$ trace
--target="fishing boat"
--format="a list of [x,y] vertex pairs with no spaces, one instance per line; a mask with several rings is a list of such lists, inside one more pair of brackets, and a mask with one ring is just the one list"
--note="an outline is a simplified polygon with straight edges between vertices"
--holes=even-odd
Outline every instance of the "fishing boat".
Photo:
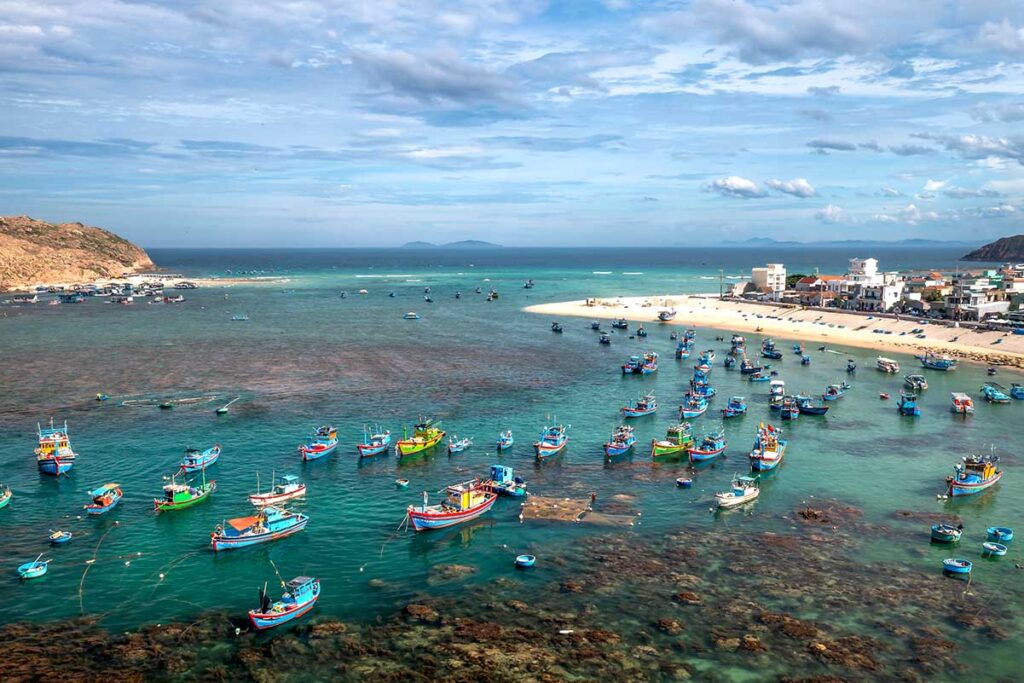
[[900,367],[898,361],[888,358],[879,356],[876,360],[876,365],[877,369],[883,372],[891,374],[895,374],[900,372]]
[[704,379],[691,379],[688,394],[702,397],[706,399],[710,399],[717,393],[714,387]]
[[959,392],[951,392],[951,412],[959,414],[974,414],[974,408],[973,399],[965,393]]
[[601,329],[601,322],[599,321],[592,321],[590,325],[590,329],[596,331],[600,331]]
[[655,352],[651,351],[644,354],[642,363],[640,367],[640,374],[646,375],[647,374],[651,374],[658,370],[658,363],[659,355]]
[[990,556],[1005,556],[1008,550],[1007,546],[1002,544],[990,541],[982,542],[983,555]]
[[999,458],[995,455],[984,456],[975,454],[961,457],[961,461],[954,465],[955,474],[946,478],[948,489],[948,495],[952,497],[977,494],[987,489],[999,481],[1003,473],[998,467]]
[[490,479],[488,483],[491,489],[501,495],[506,495],[514,497],[523,497],[527,495],[527,484],[522,478],[515,476],[514,471],[512,467],[495,464],[490,467]]
[[739,416],[744,414],[748,411],[744,396],[734,396],[730,398],[726,407],[722,409],[723,418],[730,418]]
[[654,394],[647,394],[619,409],[624,418],[635,418],[650,415],[656,412],[658,407]]
[[315,430],[313,434],[307,439],[307,443],[298,446],[297,450],[303,461],[312,461],[326,456],[335,451],[338,444],[337,431],[333,426],[327,425],[323,425]]
[[[246,314],[242,313],[237,313],[239,314],[235,314],[231,317],[231,321],[248,321],[250,317]],[[130,296],[128,302],[130,304]]]
[[229,550],[280,539],[303,530],[310,519],[307,515],[288,511],[280,507],[271,505],[262,508],[254,515],[227,520],[222,524],[217,526],[211,534],[211,546],[214,551]]
[[567,432],[569,427],[559,424],[544,428],[538,441],[534,443],[535,456],[539,460],[547,459],[560,453],[567,446],[569,439]]
[[760,491],[758,483],[756,478],[747,476],[735,475],[732,481],[730,491],[716,493],[715,496],[718,508],[729,508],[738,506],[755,500],[759,495]]
[[306,485],[300,481],[298,477],[293,475],[284,475],[279,482],[272,481],[272,488],[264,494],[259,491],[259,480],[257,476],[257,492],[248,496],[248,501],[255,506],[260,508],[272,505],[277,505],[296,498],[305,497],[307,490]]
[[361,457],[371,457],[387,451],[390,446],[392,438],[390,431],[382,430],[379,425],[370,433],[364,424],[363,438],[361,442],[355,445]]
[[916,392],[926,390],[928,387],[928,383],[924,375],[916,374],[907,374],[904,379],[905,384],[912,390]]
[[842,398],[850,387],[846,382],[839,384],[829,384],[826,388],[825,392],[822,395],[822,399],[826,401],[834,401]]
[[99,515],[107,512],[116,507],[122,498],[123,494],[117,483],[108,483],[89,492],[92,502],[84,507],[89,515]]
[[647,336],[647,332],[641,323],[636,332],[636,336],[640,338],[643,338]]
[[470,438],[460,438],[453,434],[448,440],[447,449],[449,455],[454,455],[462,452],[469,448],[473,443]]
[[1024,385],[1017,383],[1012,383],[1010,389],[1010,394],[1013,399],[1024,400]]
[[670,427],[665,438],[660,440],[652,440],[652,447],[651,454],[653,458],[672,456],[681,454],[689,449],[693,445],[692,426],[686,422],[682,422]]
[[71,470],[76,459],[76,453],[72,450],[69,440],[67,422],[65,421],[63,427],[55,426],[52,417],[49,428],[43,428],[37,423],[38,446],[35,450],[39,472],[55,476],[66,473]]
[[951,371],[956,369],[957,365],[957,360],[949,356],[929,352],[925,354],[917,357],[923,367],[930,369],[944,371]]
[[563,333],[563,327],[561,323],[557,322],[551,322],[551,331],[555,333]]
[[440,423],[429,419],[421,419],[421,422],[414,425],[413,434],[410,438],[405,431],[402,439],[396,442],[395,449],[397,454],[402,457],[417,454],[432,448],[442,441],[446,435],[445,431],[440,428]]
[[689,419],[697,417],[704,414],[708,407],[708,402],[703,396],[689,394],[685,397],[683,405],[681,405],[679,411],[680,415],[680,419]]
[[785,381],[781,379],[771,379],[769,383],[769,397],[783,397],[785,394]]
[[498,496],[489,485],[478,480],[474,480],[446,487],[446,500],[440,504],[428,505],[428,492],[423,492],[423,502],[421,506],[408,505],[407,516],[415,531],[420,531],[444,528],[475,519],[486,512],[492,507]]
[[47,538],[48,542],[52,545],[63,545],[69,543],[72,539],[73,535],[72,532],[57,530],[51,530]]
[[890,398],[890,394],[886,392],[880,392],[879,395],[879,399],[882,400],[887,400]]
[[993,382],[987,382],[981,386],[981,392],[984,399],[989,403],[1006,404],[1010,403],[1011,399],[1002,386]]
[[320,583],[317,578],[302,576],[291,579],[286,585],[286,590],[280,601],[272,601],[267,594],[266,584],[260,592],[260,607],[248,612],[249,621],[255,630],[261,631],[276,627],[305,615],[313,608],[320,595]]
[[661,310],[658,314],[658,320],[664,322],[670,321],[676,317],[677,311],[673,308]]
[[735,357],[731,355],[726,355],[723,361],[723,366],[728,369],[734,367],[736,363]]
[[643,363],[640,355],[632,355],[622,364],[621,369],[623,374],[639,374]]
[[396,487],[403,489],[408,488],[410,481],[403,478],[399,478],[395,480]]
[[7,507],[13,497],[13,494],[9,486],[5,485],[0,490],[0,509]]
[[917,397],[913,392],[900,392],[900,398],[897,404],[897,408],[900,415],[905,416],[920,416],[921,411],[917,403]]
[[771,379],[770,375],[764,374],[760,372],[756,372],[747,376],[750,382],[767,382]]
[[792,346],[792,350],[795,355],[800,355],[800,356],[804,355],[804,348],[803,344],[795,344]]
[[205,476],[205,470],[203,470],[203,482],[197,486],[187,483],[177,483],[172,475],[171,481],[163,486],[163,497],[154,499],[154,507],[157,512],[177,510],[187,508],[204,500],[216,490],[216,481],[207,482]]
[[606,333],[601,333],[601,334],[598,340],[599,344],[607,345],[611,345],[611,336]]
[[623,318],[618,319],[613,321],[611,325],[613,329],[624,329],[622,330],[628,329],[629,324],[627,320]]
[[750,375],[761,372],[763,368],[761,366],[745,356],[744,355],[740,363],[740,372],[744,375]]
[[1010,543],[1014,537],[1013,529],[1006,527],[998,527],[994,526],[987,529],[987,540],[1005,544]]
[[526,569],[534,566],[536,562],[536,558],[534,555],[526,554],[519,554],[515,559],[515,563],[516,567]]
[[27,580],[38,578],[46,574],[48,567],[49,560],[41,560],[42,554],[40,554],[35,561],[22,564],[17,569],[20,579]]
[[195,448],[187,448],[181,461],[179,466],[182,472],[188,473],[203,470],[217,461],[221,453],[221,448],[219,444],[216,444],[210,448],[202,451]]
[[603,446],[606,456],[610,457],[624,454],[630,451],[636,442],[633,427],[626,425],[620,425],[613,433],[608,441]]
[[749,456],[751,469],[757,471],[765,471],[775,469],[783,459],[787,446],[787,441],[781,438],[782,430],[770,424],[760,423],[758,433]]
[[523,288],[526,289],[531,289],[533,288],[535,284],[533,280],[529,279],[524,283]]
[[846,372],[849,374],[852,374],[856,372],[856,363],[852,360],[848,360],[846,368]]
[[712,459],[723,453],[726,449],[727,445],[724,430],[720,430],[714,434],[705,434],[700,444],[691,447],[688,451],[690,461],[694,463],[707,461]]
[[684,341],[678,341],[676,346],[675,353],[675,358],[680,360],[688,358],[690,356],[688,343]]
[[417,312],[411,311],[403,315],[403,319],[408,320],[418,320],[422,318]]
[[955,558],[948,558],[943,561],[943,568],[945,572],[953,574],[969,574],[971,571],[973,566],[971,561],[965,559]]
[[780,407],[781,419],[786,420],[794,420],[798,418],[800,414],[799,405],[793,396],[787,396],[783,398]]
[[803,395],[797,395],[795,398],[798,409],[800,414],[806,415],[821,416],[827,414],[829,406],[823,404],[819,406],[813,405],[812,400],[809,396]]
[[782,352],[775,347],[774,341],[770,338],[767,338],[762,341],[761,351],[761,355],[766,358],[774,360],[781,360],[783,356]]
[[811,363],[811,357],[807,355],[802,355],[801,358],[801,365],[804,366],[809,366]]
[[963,525],[955,526],[949,524],[939,523],[931,525],[931,539],[936,542],[945,543],[954,543],[959,541],[962,535],[963,529]]
[[497,442],[496,447],[499,452],[510,448],[514,445],[514,440],[512,430],[507,430],[500,433]]

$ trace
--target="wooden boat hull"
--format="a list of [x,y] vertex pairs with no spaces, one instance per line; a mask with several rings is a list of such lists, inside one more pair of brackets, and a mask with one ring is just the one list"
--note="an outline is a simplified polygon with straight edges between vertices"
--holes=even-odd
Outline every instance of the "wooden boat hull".
[[312,446],[304,445],[299,447],[299,452],[303,461],[313,461],[328,456],[336,450],[338,442],[334,441],[333,443],[328,444],[323,448],[316,448],[316,445]]
[[742,496],[724,496],[716,494],[717,507],[724,509],[728,509],[751,502],[759,496],[759,490],[756,492]]
[[235,549],[280,539],[303,530],[308,522],[308,517],[302,517],[299,521],[287,528],[271,532],[242,536],[227,536],[211,533],[211,546],[214,551]]
[[218,451],[202,458],[191,460],[188,462],[183,461],[179,467],[183,472],[188,473],[198,472],[215,463],[219,459],[220,451]]
[[721,448],[712,450],[690,449],[689,452],[689,457],[692,462],[701,462],[710,460],[722,454],[726,450],[726,446],[722,446]]
[[446,434],[445,432],[441,432],[436,436],[421,442],[417,442],[410,440],[401,440],[396,443],[396,452],[401,456],[406,456],[413,455],[432,448],[442,441]]
[[408,517],[415,531],[422,531],[445,528],[475,519],[489,510],[497,499],[497,494],[491,492],[481,504],[469,509],[455,513],[438,513],[418,511],[410,507]]
[[0,495],[0,509],[4,508],[9,504],[13,497],[13,495],[10,491],[6,491],[4,494]]
[[534,444],[534,448],[537,459],[546,459],[554,456],[562,452],[568,444],[568,438],[560,444],[550,444],[538,442]]
[[63,545],[68,543],[72,540],[73,534],[70,532],[63,532],[58,535],[50,535],[48,539],[51,545]]
[[17,570],[19,575],[22,580],[28,580],[41,577],[47,573],[48,567],[47,562],[32,562],[21,565]]
[[952,497],[970,495],[976,494],[988,489],[999,481],[1002,476],[1002,471],[998,471],[994,476],[987,480],[975,482],[969,481],[958,481],[951,477],[947,477],[948,487],[948,495]]
[[377,443],[362,443],[355,445],[361,457],[371,457],[386,452],[390,445],[390,440]]
[[192,506],[207,499],[216,489],[216,481],[209,481],[206,488],[199,495],[187,501],[174,502],[174,503],[159,499],[154,499],[155,511],[168,511],[184,509]]
[[670,442],[664,441],[653,440],[651,454],[653,458],[673,456],[679,455],[685,452],[691,444],[688,442],[680,444],[675,444]]
[[307,491],[306,485],[302,484],[299,488],[294,491],[278,494],[250,494],[248,497],[249,502],[256,506],[261,507],[269,505],[274,505],[305,496]]
[[622,408],[620,411],[624,418],[637,418],[653,414],[656,412],[657,408],[652,409],[638,410],[630,408]]
[[969,574],[971,571],[973,566],[971,562],[966,560],[958,560],[950,558],[943,561],[943,570],[952,574]]
[[268,630],[294,620],[303,616],[313,609],[319,597],[319,589],[313,596],[313,597],[307,601],[286,612],[276,613],[262,613],[257,610],[250,610],[248,614],[251,625],[258,631]]
[[58,459],[49,458],[45,459],[40,459],[36,462],[40,473],[54,476],[58,476],[66,473],[72,469],[74,462],[74,458],[64,458]]
[[635,444],[635,437],[627,442],[615,443],[608,443],[604,444],[604,449],[606,456],[613,456],[622,455],[632,450]]
[[497,450],[501,451],[509,449],[513,446],[515,440],[510,440],[506,441],[499,441],[496,446]]
[[798,409],[800,414],[816,416],[821,416],[827,414],[829,407],[827,406],[800,406]]
[[94,504],[90,504],[85,507],[88,515],[99,515],[104,514],[115,508],[119,504],[121,497],[119,496],[110,503],[106,505],[102,506]]
[[939,527],[941,525],[932,525],[931,530],[931,540],[942,543],[953,543],[959,541],[961,537],[961,531],[957,529]]
[[756,450],[751,452],[750,457],[750,466],[753,471],[768,471],[777,468],[784,458],[785,450],[785,446],[782,446],[775,457],[771,458],[762,458]]

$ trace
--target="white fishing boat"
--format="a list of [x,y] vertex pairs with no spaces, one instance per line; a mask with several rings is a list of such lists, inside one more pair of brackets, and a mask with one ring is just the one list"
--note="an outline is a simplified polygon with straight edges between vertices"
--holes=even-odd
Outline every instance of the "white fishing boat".
[[719,508],[730,508],[738,506],[754,500],[759,496],[760,490],[757,480],[754,477],[735,475],[732,481],[731,489],[726,492],[715,493],[715,498]]
[[889,358],[879,356],[876,360],[876,366],[880,371],[892,374],[900,372],[900,366],[897,361]]

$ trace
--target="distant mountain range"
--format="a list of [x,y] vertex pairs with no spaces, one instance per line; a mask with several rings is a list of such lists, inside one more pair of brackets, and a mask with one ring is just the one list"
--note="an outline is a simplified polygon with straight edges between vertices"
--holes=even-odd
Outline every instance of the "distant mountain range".
[[422,241],[415,241],[404,244],[401,248],[416,249],[427,249],[450,248],[462,249],[471,248],[477,249],[482,248],[501,248],[503,245],[477,240],[464,240],[460,241],[438,244]]
[[977,242],[969,241],[948,241],[921,239],[920,238],[888,241],[884,240],[848,240],[803,242],[795,241],[781,241],[770,238],[755,237],[742,241],[732,241],[728,240],[721,242],[722,245],[735,246],[801,247],[813,246],[818,247],[882,246],[936,247],[953,246],[973,246]]
[[1024,261],[1024,234],[999,239],[994,242],[985,245],[963,256],[963,260],[978,261],[1003,262],[1019,262]]

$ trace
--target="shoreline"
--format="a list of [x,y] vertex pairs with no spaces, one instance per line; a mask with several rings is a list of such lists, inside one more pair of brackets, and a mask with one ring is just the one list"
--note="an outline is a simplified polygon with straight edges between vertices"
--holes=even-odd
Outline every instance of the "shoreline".
[[[759,334],[785,339],[848,346],[916,355],[931,352],[946,354],[962,360],[1024,369],[1024,336],[997,331],[978,331],[963,327],[947,327],[943,324],[923,324],[916,318],[897,320],[881,317],[870,319],[862,315],[836,310],[805,309],[779,305],[719,300],[717,295],[686,295],[680,294],[596,299],[592,305],[583,300],[532,305],[524,308],[525,312],[557,317],[566,316],[599,319],[623,318],[644,323],[699,327]],[[659,310],[670,307],[677,309],[677,317],[668,323],[657,320]],[[919,339],[910,332],[920,327],[927,338]],[[874,334],[874,329],[889,331],[893,334]]]
[[15,288],[0,289],[0,295],[9,296],[38,293],[43,294],[48,292],[37,292],[38,287],[50,288],[55,287],[63,288],[64,291],[72,291],[73,285],[102,287],[108,285],[122,286],[129,283],[134,287],[146,282],[159,281],[169,288],[180,282],[190,282],[202,287],[230,286],[245,284],[255,285],[264,284],[276,284],[290,281],[289,277],[279,276],[213,277],[189,277],[176,274],[162,277],[159,273],[141,273],[126,276],[62,282],[38,282]]

